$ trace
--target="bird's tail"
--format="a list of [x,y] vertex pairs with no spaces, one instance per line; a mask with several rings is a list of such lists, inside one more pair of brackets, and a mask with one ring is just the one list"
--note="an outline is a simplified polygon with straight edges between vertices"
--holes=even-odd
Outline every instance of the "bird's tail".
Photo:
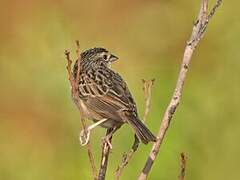
[[133,118],[128,119],[128,123],[131,125],[135,132],[137,136],[144,144],[148,144],[148,142],[155,142],[156,140],[156,138],[151,132],[143,123],[143,122],[135,117],[131,117]]

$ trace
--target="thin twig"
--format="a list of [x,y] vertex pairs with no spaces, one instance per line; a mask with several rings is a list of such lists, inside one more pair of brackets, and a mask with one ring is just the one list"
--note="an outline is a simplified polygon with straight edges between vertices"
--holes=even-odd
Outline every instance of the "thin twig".
[[77,60],[77,68],[78,66],[76,78],[75,84],[76,82],[76,87],[78,87],[78,83],[80,79],[80,74],[81,68],[80,70],[81,57],[80,44],[78,40],[76,40],[77,51],[76,49],[76,51],[78,59]]
[[[140,142],[136,135],[135,134],[135,139],[131,149],[128,153],[124,153],[122,157],[122,161],[120,165],[118,167],[115,174],[117,180],[119,180],[122,173],[124,169],[128,164],[129,162],[132,158],[134,154],[137,150]],[[152,87],[154,83],[155,79],[149,80],[147,80],[147,81],[143,79],[142,81],[143,83],[144,98],[145,102],[145,109],[143,118],[143,122],[146,122],[148,114],[149,114],[151,101],[151,93]]]
[[[95,163],[94,157],[92,151],[92,147],[90,141],[90,139],[87,144],[87,150],[90,163],[92,169],[92,173],[94,178],[94,180],[97,180],[97,169]],[[81,119],[81,123],[82,127],[84,130],[85,138],[87,135],[85,120],[84,119]]]
[[180,155],[180,173],[178,177],[179,180],[184,180],[185,179],[186,165],[187,157],[186,153],[182,152]]
[[208,16],[208,20],[210,20],[212,18],[216,11],[218,7],[222,4],[222,0],[218,0],[210,12]]
[[80,58],[81,58],[81,55],[80,44],[79,40],[74,41],[76,42],[77,50],[76,48],[77,57]]
[[[102,153],[100,167],[98,176],[98,180],[104,180],[105,178],[107,169],[108,161],[110,150],[111,149],[107,141],[103,141],[102,148]],[[113,129],[108,129],[106,135],[107,136],[110,132],[111,134],[111,130]],[[112,139],[112,135],[109,139],[109,143],[111,143]]]
[[130,151],[127,153],[125,153],[123,154],[121,164],[118,166],[116,171],[115,174],[116,179],[119,180],[125,167],[126,167],[136,151],[137,151],[138,147],[140,142],[136,135],[135,134],[135,139]]
[[[179,104],[182,94],[184,83],[191,59],[193,53],[196,47],[203,36],[207,26],[208,25],[209,17],[212,17],[211,13],[207,15],[208,0],[203,0],[201,4],[200,13],[199,11],[198,19],[194,25],[191,37],[187,44],[185,49],[181,66],[175,90],[173,94],[170,102],[164,114],[160,127],[158,134],[158,138],[156,143],[154,143],[147,160],[142,171],[141,172],[138,178],[138,180],[145,180],[147,177],[156,158],[158,154],[161,145],[166,133],[167,129],[168,129],[173,116]],[[215,12],[217,8],[218,7],[219,7],[222,1],[218,0],[214,7],[213,8],[210,12]]]
[[71,69],[72,61],[70,57],[70,51],[66,50],[65,51],[65,55],[67,60],[67,64],[66,68],[68,73],[68,78],[70,82],[71,86],[71,93],[73,94],[77,93],[74,91],[76,91],[75,82]]
[[155,79],[149,80],[147,81],[143,79],[142,82],[143,80],[143,89],[144,93],[145,105],[145,110],[143,120],[143,122],[146,122],[148,114],[149,114],[151,101],[151,93],[152,87],[154,83]]
[[[77,52],[78,60],[77,58],[78,65],[76,80],[74,77],[72,71],[72,61],[70,57],[70,51],[66,50],[65,53],[67,61],[67,67],[68,77],[70,82],[71,88],[71,94],[74,101],[79,110],[80,100],[78,93],[78,84],[80,76],[80,69],[81,55],[79,41],[76,41],[77,47]],[[92,172],[94,179],[97,179],[97,170],[95,164],[94,158],[91,147],[90,140],[87,145],[87,150],[90,163],[91,164]],[[81,118],[80,120],[83,131],[84,129],[85,138],[87,134],[86,129],[87,129],[86,126],[85,119],[83,119]]]

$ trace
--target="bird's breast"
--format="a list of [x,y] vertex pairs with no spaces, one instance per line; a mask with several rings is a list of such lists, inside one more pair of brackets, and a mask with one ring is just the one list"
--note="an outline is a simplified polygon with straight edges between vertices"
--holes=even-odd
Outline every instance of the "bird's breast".
[[90,113],[87,107],[84,103],[83,100],[81,100],[79,101],[80,111],[82,116],[88,118],[90,115]]

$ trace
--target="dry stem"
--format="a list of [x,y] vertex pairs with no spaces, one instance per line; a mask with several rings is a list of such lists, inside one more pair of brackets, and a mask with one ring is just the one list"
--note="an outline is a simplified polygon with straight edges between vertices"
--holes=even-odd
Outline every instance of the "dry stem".
[[180,155],[180,173],[178,178],[180,179],[178,180],[184,180],[185,178],[186,165],[187,157],[186,153],[182,152]]
[[[108,161],[110,150],[111,149],[109,145],[105,140],[102,145],[102,153],[100,167],[98,178],[98,180],[104,180],[105,178],[107,169]],[[109,133],[111,133],[111,130],[113,129],[107,129],[106,137]],[[112,140],[112,136],[109,140],[110,144]]]
[[[78,93],[78,84],[80,76],[79,77],[80,72],[80,69],[81,55],[79,41],[76,41],[77,47],[78,64],[77,75],[76,80],[73,76],[72,69],[72,61],[70,57],[70,51],[66,50],[65,49],[65,53],[67,61],[67,67],[68,77],[71,87],[71,94],[74,101],[78,108],[79,108],[79,104],[80,100]],[[97,179],[97,170],[96,168],[94,159],[90,142],[90,140],[87,145],[87,150],[89,159],[91,166],[94,179]],[[83,119],[81,118],[80,120],[82,128],[84,131],[85,137],[87,133],[86,128],[85,119]]]
[[175,90],[173,94],[170,102],[166,110],[162,120],[158,134],[158,139],[156,143],[154,143],[147,160],[142,171],[141,172],[138,178],[138,180],[145,180],[147,177],[156,158],[158,154],[161,145],[171,121],[174,114],[179,104],[182,94],[184,83],[191,59],[193,53],[196,47],[203,36],[210,19],[214,14],[216,10],[220,5],[222,2],[222,0],[218,0],[212,10],[211,10],[209,15],[207,15],[208,4],[208,0],[202,0],[201,6],[197,21],[194,25],[191,37],[186,46],[182,62],[181,67],[176,86]]
[[149,80],[147,81],[143,79],[142,82],[143,80],[143,89],[144,93],[145,105],[145,110],[143,120],[143,122],[146,122],[148,114],[149,114],[151,101],[151,93],[152,87],[154,83],[155,79]]
[[[124,169],[128,164],[131,159],[136,151],[137,151],[139,144],[140,143],[136,135],[135,134],[135,139],[131,149],[128,153],[124,153],[123,155],[121,164],[118,167],[115,174],[117,180],[119,180],[122,173]],[[154,83],[155,79],[149,80],[147,80],[147,81],[143,79],[142,81],[143,83],[144,98],[145,102],[145,108],[143,120],[144,123],[147,119],[148,113],[149,115],[151,100],[151,93],[152,87]]]

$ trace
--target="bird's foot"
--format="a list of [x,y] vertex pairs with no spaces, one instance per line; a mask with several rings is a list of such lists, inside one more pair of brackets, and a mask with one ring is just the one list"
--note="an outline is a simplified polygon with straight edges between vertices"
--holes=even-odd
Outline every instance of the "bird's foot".
[[107,144],[111,150],[113,149],[111,148],[113,148],[111,143],[110,140],[111,137],[107,136],[103,137],[102,138],[102,142],[103,146],[105,144]]
[[81,146],[85,146],[89,141],[90,137],[90,130],[88,130],[88,128],[85,130],[81,130],[79,137],[80,142]]
[[93,129],[100,124],[106,121],[108,119],[103,119],[87,127],[86,128],[86,129],[81,130],[79,138],[80,142],[81,145],[84,146],[89,142],[91,131]]

